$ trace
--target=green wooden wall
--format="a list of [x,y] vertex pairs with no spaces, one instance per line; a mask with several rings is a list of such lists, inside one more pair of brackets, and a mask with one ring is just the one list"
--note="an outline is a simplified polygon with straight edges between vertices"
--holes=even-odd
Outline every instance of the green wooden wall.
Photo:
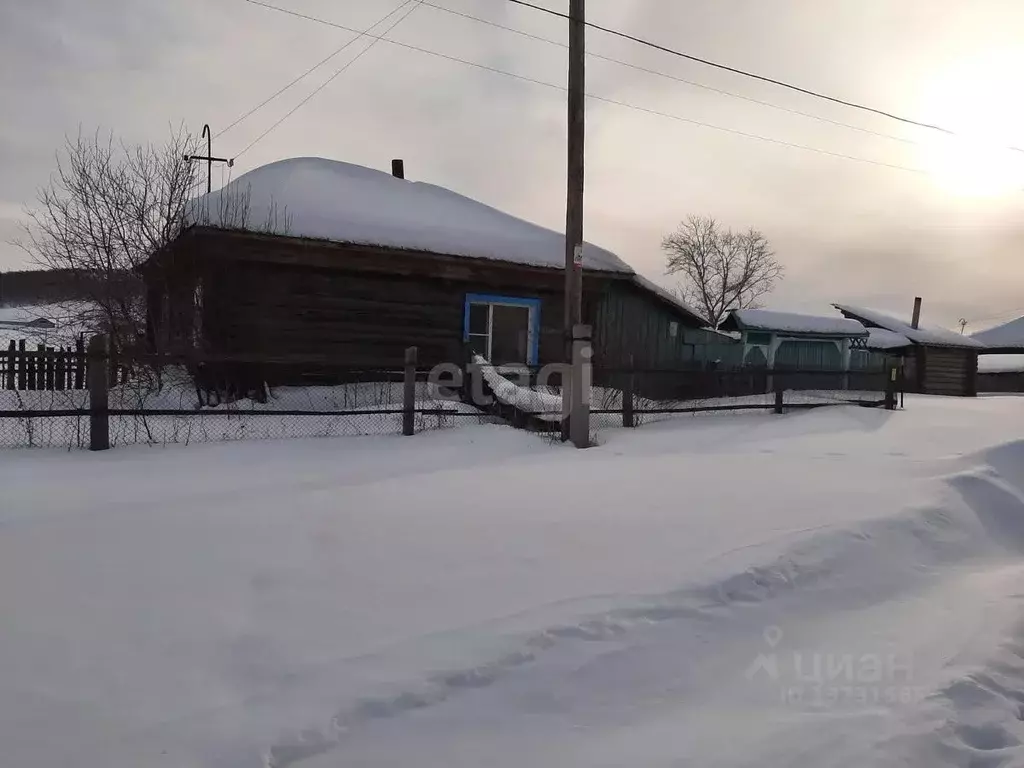
[[[703,368],[710,361],[717,361],[721,367],[738,366],[742,359],[742,346],[719,334],[688,325],[682,314],[674,312],[663,302],[632,284],[612,282],[601,295],[594,314],[594,362],[596,366],[609,368],[628,367],[632,358],[633,367],[654,369]],[[675,323],[675,336],[671,331]]]

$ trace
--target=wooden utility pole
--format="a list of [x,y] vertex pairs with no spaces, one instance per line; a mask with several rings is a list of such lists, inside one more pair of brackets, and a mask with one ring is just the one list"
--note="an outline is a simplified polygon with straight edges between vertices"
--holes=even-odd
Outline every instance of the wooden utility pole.
[[[568,369],[572,364],[573,326],[582,322],[582,266],[584,227],[584,156],[585,132],[585,0],[570,0],[568,83],[568,103],[567,188],[564,316],[565,364]],[[563,383],[563,414],[567,421],[572,411],[571,392],[574,388]],[[569,438],[567,425],[563,426],[563,438]]]
[[208,167],[207,190],[208,195],[212,190],[212,164],[215,162],[222,162],[227,164],[229,168],[233,166],[233,159],[214,157],[212,155],[212,139],[210,126],[205,123],[201,136],[207,139],[208,147],[208,151],[206,156],[196,155],[187,155],[183,158],[188,162],[197,161],[205,161]]

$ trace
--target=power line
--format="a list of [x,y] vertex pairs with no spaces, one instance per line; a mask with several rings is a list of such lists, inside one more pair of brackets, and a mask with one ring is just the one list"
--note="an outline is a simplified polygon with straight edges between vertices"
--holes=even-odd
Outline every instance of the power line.
[[910,167],[827,150],[730,128],[707,123],[684,117],[593,94],[587,94],[588,98],[610,104],[635,110],[649,114],[695,125],[710,128],[739,136],[763,141],[786,147],[808,151],[827,156],[849,160],[887,168],[919,174],[929,174],[923,169]]
[[[859,132],[911,145],[920,146],[918,141],[862,127],[747,96],[676,76],[662,71],[649,68],[594,52],[588,51],[587,56],[645,73],[654,75],[722,95]],[[433,9],[516,34],[524,38],[542,42],[565,49],[567,44],[470,14],[433,3],[425,0],[422,4]]]
[[[952,136],[962,137],[957,132],[939,125],[920,121],[898,115],[887,111],[835,97],[780,80],[699,57],[655,43],[622,31],[613,29],[591,22],[586,22],[587,26],[601,32],[628,40],[635,43],[698,63],[791,90],[806,95],[918,127],[933,130]],[[568,14],[541,6],[526,0],[506,0],[509,2],[568,20]],[[1024,153],[1024,149],[1009,145],[1008,150]]]
[[1024,315],[1024,307],[1005,311],[998,314],[982,318],[974,318],[968,320],[968,324],[975,324],[984,323],[1009,317],[1013,315],[1019,316]]
[[[371,30],[393,14],[388,15],[365,30],[359,33],[360,37],[372,38],[370,44],[349,61],[323,83],[319,86],[282,117],[261,134],[236,155],[234,159],[239,158],[308,102],[382,40],[386,41],[386,36],[420,7],[422,0],[416,0],[417,4],[410,8],[387,28],[381,36],[367,34]],[[246,0],[259,5],[267,5],[254,0]]]
[[[350,39],[329,55],[315,64],[276,92],[240,116],[213,136],[216,139],[234,127],[290,89],[359,40],[363,37],[359,35]],[[397,7],[370,27],[367,31],[382,23],[415,0],[406,0],[401,5]]]
[[[919,174],[927,174],[926,170],[831,151],[695,120],[590,93],[587,98],[673,120],[787,147],[862,163]],[[564,86],[522,75],[414,45],[364,33],[366,37],[403,48],[504,76],[563,92],[567,90]],[[348,31],[358,31],[341,24],[280,7],[258,0],[245,0],[252,4],[307,20]]]

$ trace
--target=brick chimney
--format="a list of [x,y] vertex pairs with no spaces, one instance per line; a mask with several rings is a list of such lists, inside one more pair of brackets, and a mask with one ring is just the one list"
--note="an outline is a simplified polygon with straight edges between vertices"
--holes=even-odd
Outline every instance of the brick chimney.
[[392,159],[392,174],[395,178],[404,179],[405,175],[404,160],[400,159]]
[[922,301],[922,297],[916,297],[914,301],[914,305],[912,317],[911,326],[915,330],[919,328]]

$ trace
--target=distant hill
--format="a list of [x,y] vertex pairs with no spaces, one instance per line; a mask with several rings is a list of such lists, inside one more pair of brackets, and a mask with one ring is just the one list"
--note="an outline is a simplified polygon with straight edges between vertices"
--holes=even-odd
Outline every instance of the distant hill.
[[30,270],[0,272],[0,305],[14,306],[32,304],[45,304],[81,298],[80,291],[76,289],[76,282],[70,270],[41,270]]
[[90,293],[79,278],[71,270],[39,269],[29,270],[0,272],[0,306],[15,306],[52,304],[61,302],[87,300]]

